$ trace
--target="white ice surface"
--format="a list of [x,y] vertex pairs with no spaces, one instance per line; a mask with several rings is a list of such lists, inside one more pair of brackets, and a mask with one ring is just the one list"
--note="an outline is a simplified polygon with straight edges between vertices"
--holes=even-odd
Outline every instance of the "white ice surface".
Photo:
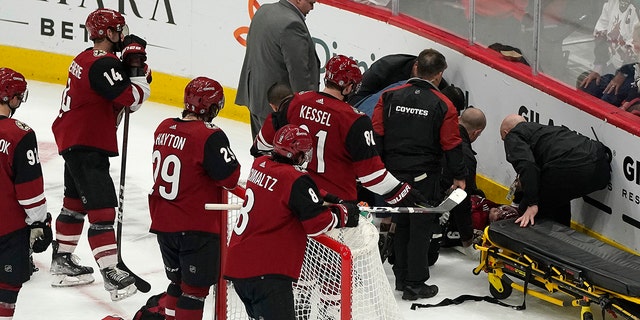
[[[86,286],[67,288],[54,288],[50,286],[51,277],[48,272],[52,251],[34,255],[36,264],[40,269],[22,288],[16,306],[15,320],[46,320],[53,319],[76,320],[99,320],[108,315],[118,315],[129,320],[150,296],[163,291],[167,284],[159,251],[154,235],[147,232],[150,222],[147,201],[147,194],[152,184],[151,155],[153,132],[162,119],[178,116],[181,109],[155,103],[147,103],[131,117],[129,136],[124,208],[123,259],[131,269],[152,284],[150,293],[140,293],[119,302],[112,302],[103,287],[101,276],[96,271],[96,282]],[[28,81],[29,100],[20,107],[15,116],[36,130],[44,173],[45,187],[49,211],[56,217],[60,210],[63,190],[63,160],[57,153],[51,127],[59,109],[62,86],[34,81]],[[579,319],[579,308],[558,307],[527,295],[527,310],[518,311],[484,302],[466,302],[460,305],[426,309],[410,310],[411,303],[400,300],[401,292],[394,292],[406,320],[421,319],[459,319],[463,320],[528,319]],[[430,284],[437,284],[441,290],[435,298],[418,300],[417,302],[434,304],[445,298],[454,298],[462,294],[489,295],[486,274],[473,275],[471,271],[476,265],[455,250],[443,249],[439,260],[431,270]],[[224,130],[230,139],[231,145],[242,165],[241,179],[246,179],[252,160],[249,151],[251,141],[249,125],[218,117],[214,122]],[[82,263],[97,268],[86,239],[86,225],[76,253],[81,259]],[[111,160],[111,172],[115,185],[119,186],[121,157],[116,157]],[[516,291],[504,302],[520,305],[523,297],[521,293]],[[211,294],[206,302],[205,319],[213,319]],[[394,283],[390,266],[385,264],[390,283]],[[120,129],[118,141],[122,142],[122,133]]]

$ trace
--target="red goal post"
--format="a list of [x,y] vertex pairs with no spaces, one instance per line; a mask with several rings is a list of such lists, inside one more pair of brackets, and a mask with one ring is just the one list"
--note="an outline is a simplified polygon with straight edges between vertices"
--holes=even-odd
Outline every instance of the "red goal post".
[[[296,315],[296,319],[334,319],[338,320],[357,319],[402,319],[390,285],[382,265],[378,249],[378,231],[368,219],[361,218],[359,227],[338,229],[333,230],[328,233],[308,239],[307,247],[299,281],[293,285]],[[222,320],[248,319],[244,306],[236,294],[231,282],[223,279],[221,274],[216,294],[214,316]],[[220,235],[227,235],[227,241],[221,241],[221,265],[226,263],[227,246],[239,209],[218,211],[227,218],[227,224],[221,224]],[[244,197],[244,188],[238,187],[230,192],[224,191],[227,204],[241,204]]]

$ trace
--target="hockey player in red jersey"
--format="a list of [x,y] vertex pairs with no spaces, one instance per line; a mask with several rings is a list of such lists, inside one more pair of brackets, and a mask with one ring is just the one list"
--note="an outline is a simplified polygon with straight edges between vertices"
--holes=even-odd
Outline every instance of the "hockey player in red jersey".
[[220,244],[221,238],[219,234],[221,219],[219,215],[204,210],[205,203],[221,203],[221,188],[232,189],[237,186],[240,173],[240,165],[230,147],[228,138],[220,128],[210,123],[224,106],[223,88],[217,81],[204,77],[196,77],[185,87],[183,117],[165,119],[157,128],[154,135],[154,144],[152,157],[154,185],[149,197],[149,206],[152,221],[150,231],[156,234],[165,267],[166,274],[170,282],[166,291],[167,295],[165,308],[166,320],[202,320],[204,302],[210,288],[219,279]]
[[321,92],[312,91],[300,92],[295,95],[288,105],[283,105],[279,111],[269,116],[255,140],[252,149],[252,155],[271,151],[273,147],[272,143],[275,131],[287,123],[296,124],[306,129],[314,139],[314,153],[306,168],[323,193],[328,192],[345,201],[357,201],[356,179],[360,181],[364,187],[384,197],[389,204],[401,206],[414,206],[418,203],[424,203],[422,195],[408,184],[399,181],[386,170],[376,150],[370,118],[343,101],[355,92],[363,77],[355,61],[343,55],[338,55],[331,58],[325,66],[325,89]]
[[248,178],[244,203],[232,234],[228,251],[227,262],[224,268],[224,276],[233,282],[236,291],[245,305],[248,314],[252,319],[295,320],[292,282],[298,279],[302,266],[307,237],[321,234],[333,228],[358,226],[359,210],[355,204],[349,203],[325,206],[316,185],[310,176],[301,166],[311,159],[314,148],[311,134],[297,125],[287,124],[277,131],[272,142],[274,153],[256,158]]
[[[63,92],[60,111],[52,126],[59,153],[65,159],[64,176],[64,196],[62,209],[56,220],[56,240],[53,246],[53,257],[50,271],[55,276],[51,286],[60,287],[93,283],[93,268],[80,265],[72,255],[78,243],[86,215],[89,220],[88,241],[104,280],[104,288],[110,292],[112,300],[120,300],[135,293],[134,278],[127,272],[117,268],[117,247],[114,229],[115,211],[117,200],[114,184],[109,172],[109,157],[118,156],[117,129],[117,117],[124,107],[135,112],[150,95],[149,68],[144,63],[136,67],[129,62],[131,56],[138,56],[138,61],[147,60],[143,40],[134,36],[127,36],[128,32],[124,17],[118,12],[110,9],[98,9],[89,14],[85,23],[88,34],[94,45],[76,56],[69,67],[67,85]],[[123,50],[122,61],[115,54]]]
[[0,68],[0,188],[4,191],[0,192],[0,202],[2,222],[0,226],[0,261],[0,272],[0,319],[12,319],[18,295],[23,283],[29,279],[31,265],[29,258],[30,244],[34,252],[44,252],[52,241],[51,217],[47,210],[41,165],[38,156],[38,149],[35,133],[28,125],[11,117],[20,105],[27,100],[27,84],[22,74],[8,68]]

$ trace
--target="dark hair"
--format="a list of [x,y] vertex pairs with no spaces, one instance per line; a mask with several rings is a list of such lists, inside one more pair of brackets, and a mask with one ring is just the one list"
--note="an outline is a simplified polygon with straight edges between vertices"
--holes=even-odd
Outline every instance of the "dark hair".
[[417,76],[427,78],[429,78],[443,71],[447,68],[446,58],[439,52],[433,49],[425,49],[418,55],[417,60]]
[[465,94],[462,89],[458,88],[451,84],[440,91],[453,103],[453,104],[458,112],[459,113],[466,108],[466,99]]
[[278,82],[269,87],[267,94],[268,103],[278,106],[284,99],[293,95],[291,88],[285,83]]

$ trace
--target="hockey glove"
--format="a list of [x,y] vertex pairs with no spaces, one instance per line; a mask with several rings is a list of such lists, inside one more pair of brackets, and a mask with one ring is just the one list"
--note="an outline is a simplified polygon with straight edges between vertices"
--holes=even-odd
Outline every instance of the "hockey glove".
[[129,77],[139,77],[144,76],[149,84],[152,82],[151,70],[145,62],[147,60],[146,47],[146,41],[135,35],[127,35],[123,42],[124,46],[121,57],[124,64],[127,70]]
[[407,207],[422,206],[427,202],[423,195],[417,190],[412,188],[408,183],[405,182],[400,184],[389,192],[383,195],[385,202],[391,205]]
[[140,66],[147,60],[146,53],[146,48],[147,42],[143,39],[133,34],[125,36],[123,43],[124,47],[121,54],[122,60],[126,65],[133,66]]
[[44,251],[48,248],[51,243],[53,239],[52,231],[51,226],[51,214],[48,212],[45,221],[41,222],[35,222],[30,225],[30,245],[32,249],[35,253],[39,253]]
[[359,221],[360,211],[356,204],[351,203],[347,203],[331,205],[330,207],[332,212],[338,219],[338,226],[335,228],[350,227],[357,227]]

